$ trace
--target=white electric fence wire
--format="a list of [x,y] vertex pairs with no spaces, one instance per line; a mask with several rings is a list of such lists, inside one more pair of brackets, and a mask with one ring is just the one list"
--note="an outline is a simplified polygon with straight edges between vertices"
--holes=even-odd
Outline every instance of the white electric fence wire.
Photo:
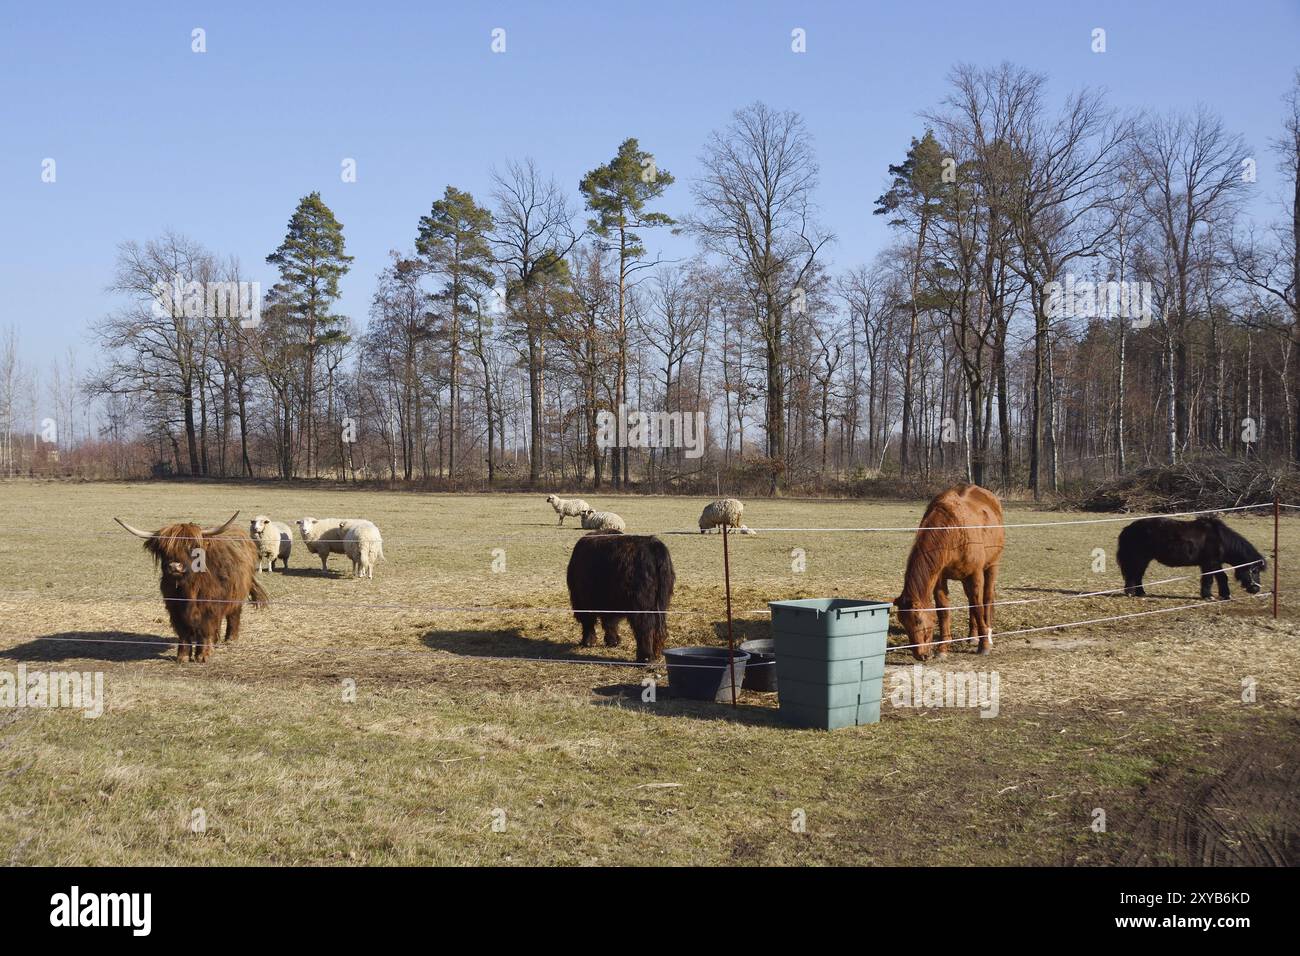
[[[991,638],[1000,638],[1032,633],[1117,621],[1132,618],[1198,608],[1213,607],[1240,600],[1243,598],[1230,597],[1213,601],[1205,601],[1168,608],[1162,608],[1078,621],[1046,625],[1003,632],[992,634]],[[889,646],[886,652],[981,640],[978,635],[964,638],[955,638],[945,641],[932,641],[926,644],[910,644]],[[1247,600],[1271,596],[1272,592],[1260,592],[1247,596]]]
[[[1034,528],[1128,522],[1158,517],[1170,518],[1271,509],[1272,503],[1159,514],[1132,514],[1103,518],[982,525],[836,527],[755,527],[748,529],[756,533],[839,533],[888,532],[909,533],[921,531]],[[51,534],[68,536],[66,529],[55,527],[8,527],[0,529],[0,536],[27,534]],[[448,538],[397,538],[385,538],[385,544],[448,544]],[[633,534],[688,535],[701,535],[698,529],[632,530]],[[536,535],[534,530],[473,535],[477,538],[494,539]],[[246,536],[222,536],[203,537],[177,536],[170,540],[248,540]],[[77,531],[76,537],[94,536],[117,537],[123,535],[121,531],[105,530],[101,531]],[[1300,508],[1300,504],[1281,504],[1283,508]],[[459,540],[466,536],[458,531],[454,537]],[[739,531],[733,531],[732,536],[745,536]],[[296,538],[294,543],[303,544]]]
[[[488,613],[518,614],[523,613],[556,614],[639,615],[713,616],[706,612],[686,610],[629,610],[575,609],[559,607],[530,607],[514,606],[411,604],[407,603],[287,602],[275,600],[269,606],[274,609],[287,608],[291,609],[322,608],[337,610],[405,610],[439,613],[475,614]],[[1095,591],[1059,594],[1041,598],[1004,600],[985,603],[976,607],[1020,605],[1103,596],[1123,592],[1126,587]],[[1228,572],[1257,563],[1253,561],[1225,567],[1217,571],[1175,576],[1143,583],[1144,588]],[[253,605],[248,599],[163,597],[164,603],[208,603]],[[47,592],[30,590],[0,591],[0,600],[10,597],[48,597]],[[151,603],[160,599],[154,596],[124,596],[107,602]],[[971,609],[972,605],[952,605],[945,608],[935,608],[937,613]],[[771,614],[770,608],[740,610],[740,614]]]
[[[1182,517],[1263,509],[1271,505],[1246,505],[1232,508],[1210,509],[1164,514],[1047,522],[989,525],[836,528],[800,527],[753,528],[752,531],[826,533],[907,532],[936,530],[1055,527],[1069,525],[1086,525],[1140,520],[1147,517]],[[650,614],[676,614],[706,616],[702,611],[635,611],[483,606],[453,606],[397,604],[339,604],[335,602],[296,602],[288,605],[276,602],[275,606],[294,608],[315,607],[408,610],[442,613],[544,613],[609,615]],[[1003,637],[1096,624],[1229,603],[1240,599],[1228,598],[1213,602],[1204,602],[1002,632],[991,636]],[[506,656],[472,655],[475,660],[584,664],[602,666],[658,667],[655,663],[565,658],[529,658]],[[1102,596],[1122,592],[1126,587],[1032,599],[997,601],[977,606],[1017,605]],[[167,640],[138,641],[114,639],[35,637],[34,641],[49,642],[160,646],[175,643]],[[917,644],[894,645],[885,650],[896,651],[981,640],[976,636]],[[1195,575],[1182,575],[1151,582],[1151,586],[1222,573],[1257,563],[1249,562]],[[352,648],[344,653],[368,653],[429,655],[430,652],[383,648]],[[247,603],[235,600],[164,597],[165,601],[212,601],[218,603]],[[58,529],[15,529],[11,527],[5,533],[64,533]],[[936,613],[970,609],[972,604],[936,609]],[[310,653],[322,653],[321,649],[298,645],[298,649]],[[40,592],[2,592],[12,596],[29,596]],[[695,534],[695,531],[671,530],[660,534]],[[151,601],[157,598],[125,597],[124,601]],[[1261,592],[1249,597],[1256,598],[1270,596],[1274,592]],[[1298,504],[1280,504],[1283,508],[1299,509]],[[87,533],[116,536],[115,531]],[[172,540],[219,540],[178,537]],[[713,667],[709,665],[675,665],[689,667]],[[770,610],[755,610],[748,613],[770,613]],[[248,540],[241,536],[222,540]]]
[[[1244,599],[1232,597],[1215,601],[1201,601],[1196,603],[1083,620],[1053,624],[996,633],[992,637],[998,638],[1116,621],[1184,610],[1219,606]],[[601,659],[539,658],[481,655],[454,655],[460,661],[483,660],[547,663],[568,663],[611,666],[660,667],[667,666],[662,662],[632,662]],[[275,645],[274,650],[293,650],[306,654],[364,654],[434,656],[433,652],[412,650],[401,648],[344,648],[336,644],[323,647],[315,647],[307,645]],[[176,644],[175,640],[162,639],[142,640],[124,640],[112,638],[62,638],[37,636],[30,639],[33,643],[98,643],[116,645],[140,645],[158,647]],[[889,652],[975,641],[981,639],[976,636],[914,644],[895,645],[885,648]],[[682,666],[718,669],[715,665],[691,665],[674,663],[674,667]],[[1247,599],[1256,599],[1271,596],[1273,592],[1260,592]]]

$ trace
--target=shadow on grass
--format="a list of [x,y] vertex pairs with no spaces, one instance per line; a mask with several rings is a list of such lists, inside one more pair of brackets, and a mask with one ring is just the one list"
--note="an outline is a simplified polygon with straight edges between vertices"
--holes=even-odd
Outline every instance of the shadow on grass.
[[0,658],[28,661],[58,661],[72,659],[91,659],[109,661],[135,661],[167,659],[173,657],[175,640],[137,633],[110,631],[68,631],[36,638],[25,643],[0,651]]
[[[430,648],[468,657],[504,657],[522,659],[572,659],[595,664],[605,662],[605,658],[591,654],[596,648],[588,649],[580,648],[576,641],[551,641],[535,637],[527,637],[519,628],[485,629],[456,629],[427,631],[421,638],[423,643]],[[631,654],[635,650],[629,635],[624,634],[622,643],[615,648],[605,649],[602,644],[598,650],[610,652],[609,663],[627,663],[631,656],[612,656],[620,653]]]
[[594,688],[593,692],[597,697],[596,704],[661,717],[686,717],[702,720],[713,720],[759,726],[787,726],[780,722],[777,710],[772,706],[761,706],[751,701],[765,699],[775,702],[776,695],[742,691],[735,708],[728,702],[716,702],[672,697],[671,686],[660,685],[656,689],[656,699],[652,702],[643,701],[644,687],[638,683],[619,683]]
[[270,572],[274,575],[283,575],[289,577],[339,578],[352,577],[350,569],[341,570],[337,567],[332,567],[327,571],[323,571],[319,568],[307,566],[308,567],[296,567]]
[[[999,588],[999,591],[1056,594],[1072,597],[1076,597],[1089,592],[1083,592],[1073,589],[1024,586],[1016,586],[1012,587]],[[1196,593],[1186,595],[1166,594],[1148,594],[1144,597],[1162,600],[1184,600],[1197,597]],[[1107,595],[1096,595],[1097,598],[1113,598],[1123,600],[1129,597],[1121,592],[1115,592]],[[1098,590],[1107,590],[1105,587]]]

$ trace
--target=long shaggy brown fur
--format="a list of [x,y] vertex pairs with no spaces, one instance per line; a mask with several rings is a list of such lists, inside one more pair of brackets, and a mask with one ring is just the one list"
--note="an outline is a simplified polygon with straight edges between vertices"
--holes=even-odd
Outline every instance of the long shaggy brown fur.
[[627,617],[636,639],[638,662],[658,660],[662,655],[667,635],[667,615],[675,583],[675,574],[668,548],[655,536],[595,532],[577,540],[568,565],[567,580],[571,605],[582,628],[581,647],[595,646],[595,620],[600,619],[606,646],[616,646],[620,641],[618,621]]
[[245,599],[251,599],[256,607],[263,608],[269,603],[267,593],[255,579],[256,546],[245,530],[228,527],[218,536],[204,536],[202,527],[191,523],[178,523],[162,528],[144,543],[145,550],[150,553],[161,570],[160,589],[178,642],[177,660],[207,662],[225,620],[225,641],[238,640],[241,615]]
[[936,617],[940,627],[939,655],[946,655],[952,637],[947,582],[951,579],[961,580],[970,608],[970,637],[979,639],[979,651],[986,654],[992,647],[993,606],[998,568],[1004,545],[1004,533],[1001,527],[1004,517],[998,496],[977,485],[961,484],[940,493],[929,504],[921,522],[919,530],[908,560],[902,594],[894,602],[917,659],[928,659]]

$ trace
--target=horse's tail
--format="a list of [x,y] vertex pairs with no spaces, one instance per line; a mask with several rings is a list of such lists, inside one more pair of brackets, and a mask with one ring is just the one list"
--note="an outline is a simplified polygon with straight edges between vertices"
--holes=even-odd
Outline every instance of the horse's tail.
[[1134,522],[1125,526],[1120,532],[1117,540],[1116,561],[1121,570],[1125,569],[1131,560],[1136,558],[1135,552],[1141,533],[1138,522]]

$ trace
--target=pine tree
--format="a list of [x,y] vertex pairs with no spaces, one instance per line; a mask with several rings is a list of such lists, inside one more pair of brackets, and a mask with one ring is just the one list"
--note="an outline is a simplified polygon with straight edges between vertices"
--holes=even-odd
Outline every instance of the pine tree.
[[459,439],[462,317],[473,314],[478,291],[492,284],[492,253],[487,237],[494,223],[491,213],[477,204],[470,193],[447,185],[442,199],[434,201],[429,215],[421,216],[415,248],[433,270],[445,277],[445,285],[438,298],[447,303],[447,326],[450,350],[448,477],[454,477]]
[[[607,240],[618,255],[618,294],[617,309],[618,362],[615,405],[626,403],[628,373],[626,295],[629,276],[646,265],[638,262],[647,252],[635,230],[674,225],[676,221],[664,213],[647,211],[646,206],[659,198],[674,181],[672,174],[656,167],[652,154],[641,150],[636,138],[629,138],[621,144],[615,157],[608,163],[588,172],[578,186],[595,217],[589,221],[589,226],[597,236]],[[622,450],[622,484],[626,485],[629,478],[628,448]],[[613,470],[616,485],[620,484],[619,470],[617,466]]]
[[909,466],[910,441],[913,424],[913,379],[917,336],[919,331],[921,260],[931,222],[942,210],[944,156],[932,131],[928,129],[921,140],[913,139],[903,163],[889,166],[889,173],[893,178],[891,188],[876,200],[876,215],[890,215],[889,225],[910,230],[915,236],[910,273],[909,303],[910,323],[904,362],[903,401],[900,450],[900,472],[905,475]]
[[341,277],[347,273],[352,257],[345,254],[343,228],[317,191],[301,199],[289,222],[286,236],[277,250],[266,259],[279,268],[284,321],[289,325],[289,336],[301,351],[302,373],[301,419],[299,425],[299,436],[304,448],[306,475],[316,475],[315,368],[318,353],[327,347],[347,344],[346,317],[331,312],[332,305],[340,296],[338,285]]

